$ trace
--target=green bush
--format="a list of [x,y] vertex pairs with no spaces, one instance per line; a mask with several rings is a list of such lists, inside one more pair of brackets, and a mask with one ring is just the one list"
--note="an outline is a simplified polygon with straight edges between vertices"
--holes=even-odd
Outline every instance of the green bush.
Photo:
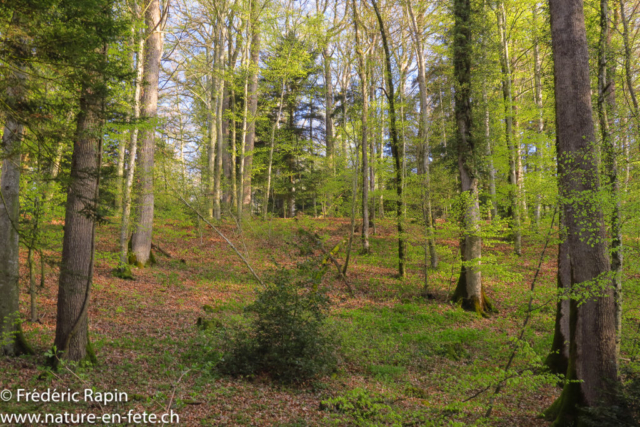
[[287,383],[299,383],[325,374],[336,368],[335,343],[326,326],[329,299],[324,291],[319,289],[321,274],[312,274],[311,279],[301,280],[295,277],[295,271],[280,270],[272,282],[259,290],[255,301],[244,310],[251,318],[250,327],[245,330],[237,331],[229,337],[229,348],[218,365],[218,369],[223,373],[235,376],[252,376],[265,374],[277,381]]

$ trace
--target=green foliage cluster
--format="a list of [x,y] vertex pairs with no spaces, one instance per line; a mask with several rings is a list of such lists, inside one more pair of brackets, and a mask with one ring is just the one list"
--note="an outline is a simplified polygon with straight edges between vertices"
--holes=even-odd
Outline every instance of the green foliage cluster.
[[229,336],[229,349],[222,357],[217,367],[222,373],[238,376],[251,376],[266,374],[276,381],[287,383],[300,383],[330,372],[336,366],[335,341],[327,328],[326,321],[330,302],[326,292],[318,287],[321,278],[317,275],[310,280],[296,280],[296,275],[294,271],[282,269],[278,271],[273,281],[258,291],[256,300],[244,310],[251,319],[248,328],[237,330]]

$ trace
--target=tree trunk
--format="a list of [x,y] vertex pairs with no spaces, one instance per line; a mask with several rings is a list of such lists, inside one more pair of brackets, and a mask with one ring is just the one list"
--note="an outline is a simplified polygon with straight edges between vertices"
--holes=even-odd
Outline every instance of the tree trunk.
[[534,61],[534,86],[535,84],[534,98],[538,114],[537,127],[538,139],[536,143],[536,155],[538,164],[535,168],[539,187],[535,202],[534,220],[536,229],[539,229],[540,223],[542,200],[540,193],[542,189],[542,143],[544,135],[544,111],[542,95],[541,62],[539,49],[538,30],[538,21],[537,16],[538,6],[536,3],[533,7],[534,45],[533,47]]
[[557,304],[554,336],[550,353],[545,360],[545,365],[555,374],[566,374],[568,369],[569,357],[570,331],[570,303],[569,294],[571,286],[571,261],[569,251],[569,243],[566,230],[566,222],[564,219],[563,209],[560,209],[560,221],[561,241],[558,246],[558,258],[557,285],[559,297]]
[[422,163],[419,168],[424,176],[423,189],[423,213],[427,234],[427,245],[429,249],[430,267],[436,269],[438,266],[438,260],[436,251],[431,203],[430,174],[430,149],[428,135],[429,124],[428,107],[425,62],[422,44],[421,35],[413,12],[411,3],[407,2],[407,8],[410,16],[412,27],[414,43],[418,58],[418,79],[420,94],[420,105],[421,121],[419,129],[419,135],[422,142],[421,148],[422,158]]
[[616,306],[616,352],[619,356],[621,336],[622,310],[622,287],[621,276],[623,260],[622,235],[622,228],[620,210],[620,184],[618,174],[618,166],[616,156],[616,143],[614,139],[614,134],[610,128],[614,126],[615,104],[615,61],[610,59],[611,53],[611,41],[608,0],[600,0],[600,20],[601,30],[599,47],[598,70],[598,99],[597,104],[604,159],[605,173],[608,179],[609,192],[612,197],[614,204],[610,219],[611,234],[612,238],[611,247],[611,270],[613,274]]
[[502,71],[502,83],[505,113],[505,135],[507,146],[509,153],[509,176],[511,207],[512,228],[514,241],[514,251],[517,255],[521,255],[520,203],[519,199],[520,187],[518,176],[518,166],[519,152],[515,135],[513,123],[514,119],[514,109],[512,91],[512,80],[506,28],[506,10],[502,1],[496,11],[501,44],[500,59]]
[[483,93],[483,100],[485,111],[484,124],[485,130],[486,155],[488,158],[488,167],[489,189],[491,204],[491,218],[495,220],[498,218],[497,200],[496,193],[496,172],[493,157],[493,149],[491,139],[491,133],[490,110],[486,90],[486,84]]
[[391,64],[391,55],[383,20],[377,5],[376,0],[371,0],[373,5],[378,22],[385,55],[385,76],[388,93],[390,128],[392,154],[395,161],[396,186],[397,196],[396,207],[398,239],[399,270],[399,277],[403,278],[405,275],[405,261],[406,245],[404,233],[404,214],[403,173],[402,164],[404,157],[404,151],[398,139],[395,104],[395,95]]
[[271,189],[272,172],[273,160],[273,156],[275,145],[275,134],[280,125],[280,118],[282,113],[284,97],[286,85],[286,80],[283,80],[281,90],[278,109],[275,122],[272,126],[271,132],[269,157],[267,175],[267,185],[265,193],[265,197],[263,211],[263,219],[266,220],[268,213],[268,204],[269,196]]
[[214,186],[214,216],[217,221],[221,219],[222,180],[223,158],[223,151],[225,132],[223,114],[225,107],[224,103],[225,81],[222,76],[225,68],[224,59],[224,46],[226,34],[226,27],[220,22],[219,27],[217,54],[217,64],[218,77],[216,122],[217,136],[215,163]]
[[142,36],[138,42],[136,74],[134,97],[134,109],[133,113],[136,126],[131,132],[129,150],[129,163],[126,178],[123,189],[122,213],[120,231],[120,271],[124,274],[128,264],[128,247],[129,227],[131,208],[131,195],[134,177],[138,143],[138,137],[139,131],[137,127],[137,122],[140,116],[140,98],[144,68],[144,40]]
[[629,22],[626,17],[625,8],[625,0],[620,0],[620,8],[621,18],[623,25],[623,39],[624,53],[625,75],[628,91],[632,102],[633,114],[637,129],[640,129],[640,109],[636,95],[633,80],[633,71],[631,62],[633,57],[631,43],[629,39]]
[[236,203],[237,215],[240,225],[243,212],[245,182],[244,184],[245,174],[245,154],[247,142],[249,121],[253,119],[249,117],[249,103],[251,102],[250,98],[249,89],[250,71],[253,67],[249,62],[249,45],[248,34],[243,54],[241,66],[246,67],[243,91],[243,115],[241,137],[240,142],[238,180],[239,178],[237,198]]
[[[137,185],[139,193],[137,223],[132,238],[132,252],[135,257],[135,263],[140,266],[148,265],[150,259],[154,210],[154,190],[153,186],[155,139],[155,128],[141,131],[141,143],[138,169],[139,177]],[[146,40],[144,72],[144,89],[142,97],[142,114],[144,118],[154,120],[157,115],[158,87],[159,71],[163,45],[163,40],[160,7],[159,0],[152,0],[145,12],[145,22],[148,30],[152,32],[148,35]]]
[[454,0],[454,37],[453,52],[455,87],[455,115],[457,127],[457,148],[463,206],[462,219],[463,234],[460,244],[462,263],[461,271],[455,292],[452,296],[452,300],[461,305],[464,309],[471,310],[483,315],[492,310],[491,304],[485,296],[482,284],[480,267],[482,243],[480,233],[480,211],[479,207],[477,170],[474,160],[475,148],[471,133],[472,123],[471,98],[471,56],[472,52],[471,27],[471,7],[470,0]]
[[[616,404],[615,389],[618,383],[617,368],[614,291],[607,254],[602,205],[599,199],[599,180],[596,155],[596,142],[592,108],[589,71],[589,56],[582,0],[550,0],[552,47],[554,59],[556,114],[559,166],[561,170],[560,184],[569,245],[572,290],[581,292],[570,301],[570,334],[571,338],[567,379],[560,397],[547,411],[547,416],[555,420],[554,425],[558,426],[579,423],[583,413],[577,408]],[[587,300],[582,292],[594,290],[599,290]]]
[[[249,106],[249,115],[248,132],[246,146],[244,184],[243,197],[243,204],[247,206],[251,206],[252,196],[252,175],[253,153],[255,147],[256,133],[256,118],[258,102],[258,81],[260,45],[260,31],[257,15],[253,24],[250,59],[251,61],[250,69]],[[256,0],[252,3],[256,8]]]
[[126,155],[126,133],[119,138],[118,145],[116,170],[115,189],[115,197],[114,206],[116,214],[122,212],[123,196],[124,172],[125,159]]
[[366,62],[366,57],[363,51],[359,35],[359,19],[357,13],[356,2],[353,0],[352,4],[353,8],[353,16],[355,29],[356,47],[359,65],[358,68],[360,78],[362,97],[361,125],[362,173],[363,177],[362,190],[362,234],[361,236],[363,249],[363,253],[370,253],[369,236],[369,173],[368,152],[369,146],[367,138],[368,136],[368,84]]
[[[23,337],[19,313],[19,235],[17,230],[19,219],[19,202],[21,159],[20,150],[25,131],[22,120],[24,120],[26,95],[25,81],[27,77],[26,70],[29,51],[25,39],[12,40],[9,38],[6,43],[13,52],[15,59],[7,86],[7,96],[8,112],[6,116],[2,138],[2,156],[3,160],[0,181],[0,240],[0,303],[0,355],[15,356],[32,352]],[[11,24],[17,30],[19,25],[18,14],[14,13]]]
[[80,110],[77,120],[77,131],[74,145],[66,207],[62,257],[59,282],[55,344],[61,358],[76,361],[89,360],[95,363],[95,356],[92,351],[88,336],[88,308],[92,280],[95,238],[95,220],[97,212],[100,158],[100,113],[101,103],[99,97],[90,88],[84,87],[80,101]]
[[218,137],[217,125],[218,87],[221,80],[217,74],[216,68],[219,66],[220,57],[219,53],[220,49],[220,40],[216,38],[215,42],[213,64],[210,76],[210,96],[208,102],[208,112],[207,116],[208,124],[208,144],[207,151],[206,194],[208,215],[211,220],[214,216],[215,202],[215,171],[216,153],[217,135]]
[[334,166],[335,144],[333,132],[333,120],[332,116],[333,110],[333,84],[331,70],[331,56],[328,51],[328,47],[323,50],[324,79],[325,83],[325,129],[326,151],[326,156],[329,162],[329,166],[335,173]]

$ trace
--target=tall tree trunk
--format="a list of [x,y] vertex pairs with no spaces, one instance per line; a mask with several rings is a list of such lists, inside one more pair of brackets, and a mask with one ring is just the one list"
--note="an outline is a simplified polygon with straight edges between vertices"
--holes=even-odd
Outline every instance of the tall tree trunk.
[[207,116],[208,124],[207,170],[206,175],[207,210],[209,218],[214,218],[215,200],[215,170],[217,137],[218,135],[217,124],[218,91],[221,78],[218,76],[217,69],[220,59],[220,41],[217,37],[216,33],[214,52],[213,64],[210,76],[210,96],[208,100],[208,112]]
[[126,178],[123,189],[123,193],[122,212],[120,228],[120,270],[124,275],[128,259],[128,247],[129,227],[131,208],[131,196],[135,171],[138,143],[138,136],[139,132],[137,123],[140,116],[140,97],[142,86],[144,67],[144,40],[142,36],[138,42],[137,55],[136,76],[134,96],[134,109],[133,113],[136,124],[130,135],[129,156],[129,161]]
[[362,173],[363,177],[362,190],[362,233],[361,238],[364,253],[370,253],[369,236],[369,175],[368,152],[369,146],[367,138],[368,136],[368,91],[369,89],[367,75],[367,63],[365,53],[363,52],[359,34],[359,19],[357,13],[357,9],[355,0],[352,1],[356,43],[356,49],[359,64],[358,68],[360,79],[362,98],[361,125]]
[[534,60],[534,98],[536,106],[538,110],[537,130],[538,138],[536,144],[536,155],[538,163],[535,168],[537,173],[537,177],[539,188],[538,193],[536,196],[534,218],[536,230],[540,228],[540,222],[542,202],[541,194],[542,180],[542,162],[543,158],[542,151],[542,143],[544,135],[544,111],[542,95],[542,77],[540,51],[538,33],[538,6],[536,3],[533,7],[534,44],[533,48]]
[[483,102],[485,110],[484,125],[485,131],[486,155],[488,159],[488,167],[489,189],[491,204],[491,218],[496,220],[498,216],[496,190],[496,172],[493,157],[493,149],[491,139],[491,132],[490,109],[486,91],[486,85],[484,85],[483,92]]
[[329,167],[335,172],[334,166],[335,145],[332,112],[333,114],[333,84],[331,70],[331,56],[329,53],[328,48],[325,47],[323,51],[323,58],[325,89],[325,129],[326,151],[326,156],[329,162]]
[[116,213],[121,213],[122,209],[123,199],[124,171],[125,162],[126,154],[126,133],[119,138],[118,145],[116,169],[115,190],[115,197],[114,206]]
[[454,0],[454,35],[453,54],[455,86],[455,115],[457,127],[457,142],[458,160],[463,204],[462,221],[463,234],[460,245],[462,260],[461,272],[452,300],[458,303],[467,310],[473,310],[483,315],[492,310],[491,304],[485,296],[482,284],[480,267],[482,242],[480,234],[480,217],[477,168],[473,158],[476,153],[474,141],[472,137],[471,74],[472,35],[471,31],[472,15],[470,0]]
[[32,353],[22,334],[19,313],[19,236],[18,231],[21,158],[20,150],[25,131],[23,123],[26,113],[26,71],[29,49],[25,39],[12,40],[20,30],[18,14],[14,13],[7,37],[6,46],[11,49],[15,60],[7,83],[7,105],[10,109],[6,115],[2,140],[2,156],[3,160],[0,181],[0,243],[0,355],[15,356],[26,353]]
[[[558,158],[561,170],[560,183],[565,219],[567,227],[571,268],[571,288],[581,293],[573,298],[570,304],[570,348],[567,378],[561,396],[547,411],[547,416],[555,420],[554,425],[581,424],[580,419],[583,413],[578,407],[593,407],[616,403],[615,392],[618,383],[615,320],[615,302],[604,229],[603,210],[599,196],[599,179],[596,155],[596,142],[592,108],[589,69],[589,56],[582,0],[550,0],[552,46],[554,57],[556,115],[558,146]],[[591,292],[597,288],[596,294],[585,299],[584,292]]]
[[[147,265],[150,259],[154,211],[154,190],[153,185],[155,142],[155,128],[142,130],[138,171],[139,175],[138,188],[138,208],[137,223],[132,238],[132,251],[137,265],[142,266]],[[144,118],[154,120],[157,115],[158,87],[160,63],[163,45],[162,25],[159,0],[151,0],[145,12],[145,22],[148,29],[151,33],[147,35],[144,62],[144,88],[142,98],[142,114]]]
[[[247,206],[251,206],[252,196],[252,175],[253,153],[255,147],[256,133],[256,118],[258,102],[258,82],[260,45],[261,41],[259,23],[254,11],[254,20],[252,24],[251,59],[250,71],[249,102],[248,112],[249,118],[246,146],[244,184],[243,197],[243,204]],[[257,11],[257,1],[253,0],[253,6]]]
[[218,80],[217,95],[216,128],[217,131],[214,182],[214,216],[216,220],[221,220],[222,182],[223,152],[225,133],[225,121],[223,118],[223,113],[225,109],[225,81],[223,77],[225,67],[224,56],[224,46],[226,35],[226,28],[223,23],[219,23],[218,35],[217,58],[217,66]]
[[245,181],[245,154],[247,142],[249,121],[252,120],[249,116],[249,108],[250,98],[249,89],[250,71],[252,67],[249,56],[250,43],[249,38],[249,23],[247,23],[247,35],[245,43],[241,66],[246,67],[243,90],[243,113],[242,128],[240,142],[238,180],[239,180],[237,198],[236,203],[237,215],[240,225],[243,212]]
[[496,11],[501,44],[500,59],[502,71],[502,81],[503,95],[505,107],[505,135],[507,146],[509,153],[509,176],[511,207],[512,228],[514,241],[514,251],[517,255],[521,255],[521,242],[520,211],[518,169],[519,150],[517,148],[517,143],[514,130],[514,110],[512,90],[512,81],[510,61],[506,28],[506,10],[502,1]]
[[625,0],[620,0],[620,10],[623,27],[624,65],[625,63],[625,76],[628,90],[632,103],[633,114],[637,129],[640,130],[640,110],[633,82],[633,74],[631,61],[633,57],[631,43],[629,39],[629,22],[627,19],[625,11]]
[[427,231],[427,243],[429,250],[430,266],[435,269],[438,265],[438,260],[436,251],[431,203],[430,154],[430,148],[428,136],[429,122],[425,63],[421,35],[413,12],[411,3],[407,2],[407,7],[411,21],[414,44],[417,53],[418,61],[418,79],[420,94],[420,113],[421,120],[419,130],[419,134],[422,144],[420,148],[422,159],[422,163],[419,168],[424,176],[423,189],[423,206],[424,218]]
[[269,158],[268,162],[267,179],[267,184],[265,193],[265,197],[263,209],[263,219],[266,220],[268,213],[268,202],[271,189],[272,172],[273,160],[273,156],[275,145],[275,135],[276,131],[280,126],[280,118],[282,113],[284,97],[286,86],[286,80],[283,80],[281,90],[279,102],[278,111],[276,116],[276,120],[271,129],[270,144]]
[[598,99],[597,104],[604,159],[605,173],[608,179],[609,190],[614,204],[610,219],[612,241],[611,246],[611,269],[613,276],[615,290],[616,312],[616,351],[619,356],[621,336],[622,310],[622,289],[621,276],[623,260],[622,233],[620,209],[620,186],[618,174],[618,166],[616,156],[616,144],[611,128],[614,124],[615,106],[615,61],[611,60],[611,38],[608,0],[600,0],[600,22],[601,30],[599,46],[598,71]]
[[90,301],[90,290],[92,282],[95,241],[95,228],[97,211],[99,180],[99,170],[101,162],[100,115],[101,99],[90,87],[85,87],[82,92],[73,152],[66,208],[62,256],[59,281],[55,345],[62,358],[74,361],[81,361],[85,359],[95,362],[95,356],[92,351],[88,335],[88,308]]
[[396,208],[397,220],[398,242],[399,268],[399,277],[403,278],[406,274],[405,267],[405,261],[406,245],[404,233],[404,214],[403,210],[404,202],[403,185],[404,187],[402,163],[404,156],[404,151],[401,144],[398,139],[395,104],[395,95],[391,64],[391,55],[383,20],[377,5],[376,0],[371,0],[373,5],[378,22],[385,55],[385,77],[388,93],[390,128],[392,154],[395,161],[396,188],[397,194]]

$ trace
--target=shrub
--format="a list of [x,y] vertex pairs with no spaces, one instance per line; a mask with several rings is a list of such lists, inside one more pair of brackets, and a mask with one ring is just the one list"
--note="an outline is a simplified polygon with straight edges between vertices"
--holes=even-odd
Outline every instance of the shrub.
[[300,280],[295,277],[295,271],[280,269],[273,281],[258,291],[256,300],[244,310],[251,317],[250,326],[247,330],[238,331],[230,337],[229,348],[218,365],[219,370],[223,373],[238,376],[250,376],[266,374],[276,381],[287,383],[299,383],[329,373],[335,366],[335,343],[326,326],[329,299],[325,291],[318,289],[322,274],[312,274],[310,279]]

